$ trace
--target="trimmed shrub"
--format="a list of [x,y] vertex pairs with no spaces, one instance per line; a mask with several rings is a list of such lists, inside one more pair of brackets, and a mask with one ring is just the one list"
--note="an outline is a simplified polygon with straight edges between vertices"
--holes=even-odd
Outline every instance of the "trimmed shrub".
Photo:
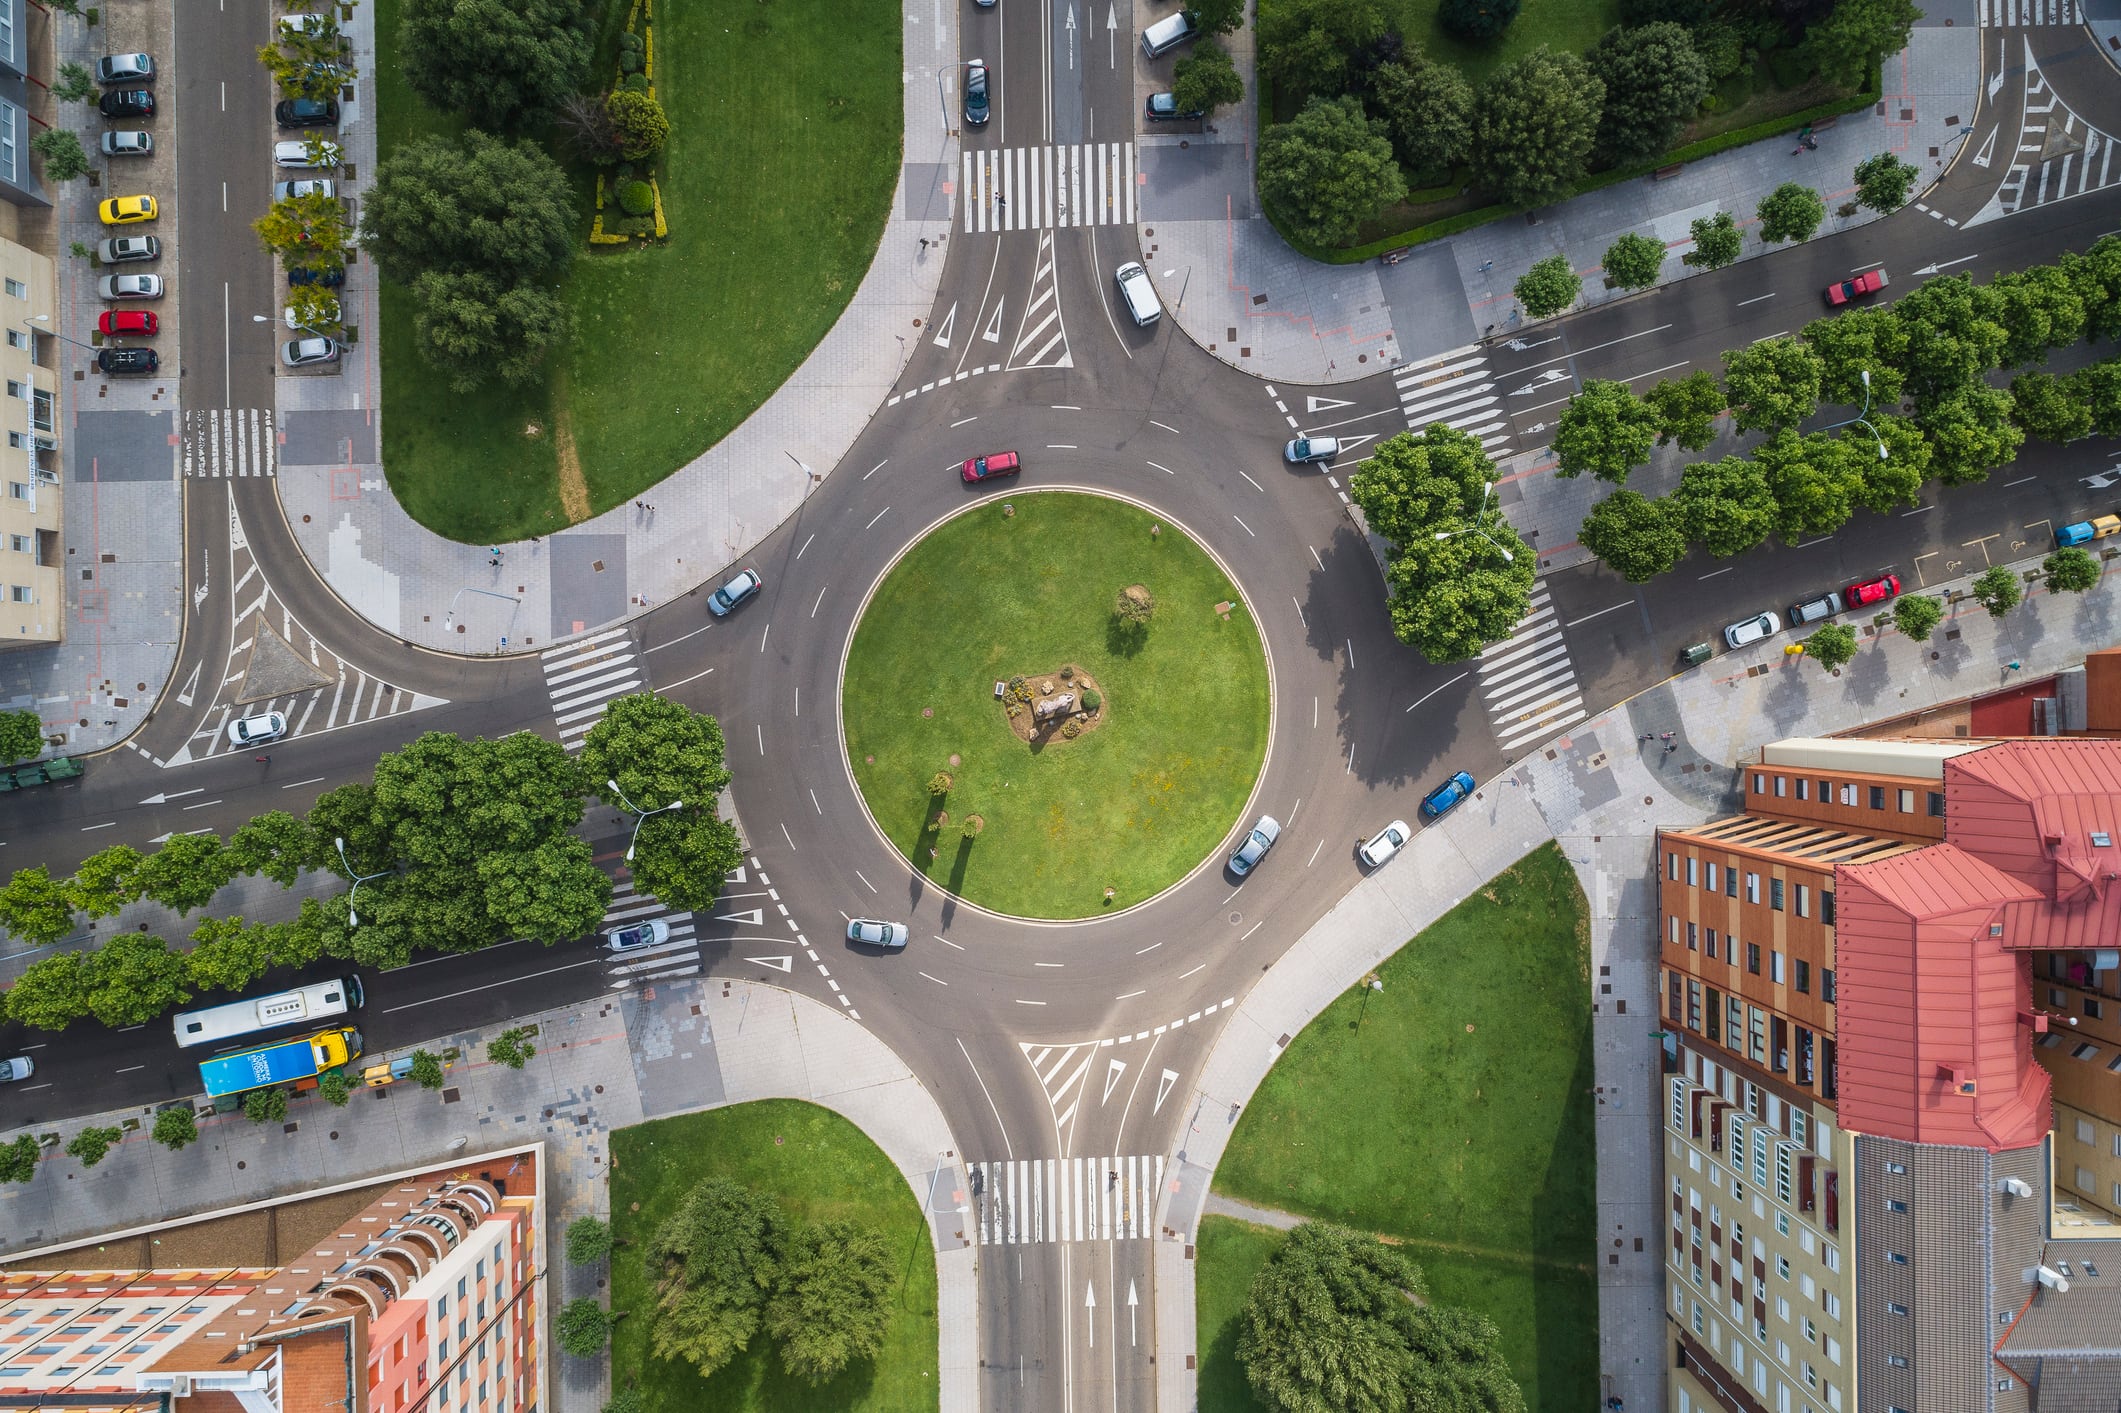
[[649,215],[652,211],[654,203],[653,189],[648,182],[636,180],[621,184],[618,194],[619,205],[626,214],[637,217]]
[[645,55],[639,50],[622,50],[619,56],[619,66],[622,73],[629,75],[640,73],[644,71]]
[[1064,739],[1073,740],[1081,734],[1082,727],[1079,721],[1072,717],[1063,723],[1060,733]]
[[649,86],[649,82],[645,73],[636,72],[624,75],[621,87],[622,92],[647,94]]
[[1083,694],[1082,703],[1084,711],[1094,714],[1101,708],[1101,694],[1093,689],[1086,689]]
[[285,1122],[288,1110],[288,1095],[284,1088],[275,1087],[265,1089],[253,1090],[244,1096],[241,1107],[247,1118],[256,1123]]

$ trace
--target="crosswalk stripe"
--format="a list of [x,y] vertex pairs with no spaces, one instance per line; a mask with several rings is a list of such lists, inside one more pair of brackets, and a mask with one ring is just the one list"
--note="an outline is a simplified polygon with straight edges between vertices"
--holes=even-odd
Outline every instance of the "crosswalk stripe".
[[562,746],[570,752],[582,749],[588,733],[602,717],[611,699],[646,689],[644,669],[638,658],[629,630],[617,628],[549,650],[541,655],[550,704]]
[[1509,437],[1507,420],[1498,420],[1499,407],[1485,350],[1478,345],[1468,345],[1437,354],[1394,371],[1394,383],[1408,430],[1418,432],[1431,425],[1444,424],[1475,438],[1491,456],[1507,454]]
[[1055,1244],[1099,1240],[1138,1240],[1150,1237],[1166,1159],[1159,1155],[1110,1156],[986,1161],[969,1165],[978,1180],[976,1233],[979,1245]]
[[1529,596],[1527,612],[1507,638],[1482,650],[1479,669],[1483,703],[1500,743],[1506,750],[1552,732],[1584,716],[1581,694],[1549,589],[1540,581]]
[[205,409],[188,409],[183,413],[180,437],[180,465],[184,476],[207,478],[276,475],[277,437],[272,409]]
[[995,233],[1095,225],[1131,224],[1136,218],[1137,152],[1131,141],[965,150],[961,155],[962,229],[965,233]]
[[1981,0],[1978,23],[1986,27],[2028,27],[2054,25],[2079,25],[2085,23],[2085,10],[2081,0]]

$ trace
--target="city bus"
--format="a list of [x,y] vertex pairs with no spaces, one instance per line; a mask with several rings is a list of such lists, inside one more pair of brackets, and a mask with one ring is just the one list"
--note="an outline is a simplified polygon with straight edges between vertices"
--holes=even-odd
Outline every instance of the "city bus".
[[177,1013],[174,1018],[175,1038],[179,1048],[221,1043],[279,1027],[312,1022],[345,1013],[364,1004],[364,992],[358,977],[349,976],[302,987],[198,1010]]

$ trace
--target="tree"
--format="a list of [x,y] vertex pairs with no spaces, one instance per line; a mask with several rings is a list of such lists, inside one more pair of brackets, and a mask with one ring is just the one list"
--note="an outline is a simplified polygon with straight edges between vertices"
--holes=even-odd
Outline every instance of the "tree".
[[1974,285],[1966,275],[1932,277],[1890,305],[1890,313],[1900,321],[1907,334],[1904,372],[1918,412],[1926,414],[1935,405],[1976,384],[1999,365],[2010,336],[1998,320],[1998,300],[1989,290]]
[[45,128],[32,139],[30,145],[33,151],[44,160],[44,175],[53,182],[69,181],[84,175],[90,168],[89,158],[78,137],[72,130],[63,128]]
[[66,62],[59,66],[59,81],[51,85],[50,91],[54,97],[62,101],[82,101],[97,93],[97,86],[93,74],[86,66],[76,62]]
[[2113,358],[2082,368],[2067,378],[2070,394],[2086,406],[2093,430],[2104,436],[2121,436],[2121,358]]
[[744,1350],[760,1326],[767,1298],[777,1283],[787,1224],[772,1196],[749,1191],[724,1178],[711,1178],[696,1185],[652,1235],[645,1253],[645,1265],[657,1292],[650,1348],[658,1358],[685,1360],[707,1378]]
[[954,787],[954,779],[948,771],[939,771],[931,777],[927,785],[927,791],[931,797],[946,795]]
[[258,62],[270,72],[283,96],[323,100],[332,97],[340,86],[353,82],[356,73],[333,11],[328,10],[319,15],[316,27],[279,25],[275,43],[263,46],[257,52]]
[[1686,467],[1674,495],[1688,538],[1702,543],[1714,557],[1728,557],[1759,545],[1774,528],[1777,506],[1763,469],[1753,461],[1733,455],[1715,462],[1697,463]]
[[1860,462],[1843,441],[1821,433],[1803,436],[1786,427],[1756,449],[1755,456],[1775,501],[1775,530],[1786,543],[1794,545],[1809,537],[1833,533],[1852,517],[1863,482]]
[[1410,546],[1388,561],[1386,575],[1394,633],[1435,664],[1463,660],[1508,637],[1527,612],[1536,570],[1536,556],[1506,521],[1492,513],[1476,520],[1444,521],[1440,531],[1449,538]]
[[521,1070],[536,1053],[536,1046],[530,1042],[535,1032],[533,1027],[523,1026],[506,1029],[486,1044],[489,1060],[514,1070]]
[[2066,274],[2058,266],[2046,265],[1998,274],[1986,288],[1995,310],[1995,318],[2008,335],[1999,356],[2004,367],[2018,367],[2043,360],[2049,351],[2073,345],[2083,337],[2087,322],[2086,303]]
[[1602,156],[1616,165],[1662,154],[1713,89],[1708,69],[1685,27],[1668,21],[1608,30],[1585,55],[1589,69],[1605,86],[1605,99],[1598,130],[1598,147]]
[[253,225],[266,251],[309,269],[342,270],[351,232],[344,207],[337,198],[317,190],[277,200]]
[[74,893],[64,880],[53,880],[45,866],[40,864],[16,871],[0,891],[0,926],[20,941],[34,947],[56,943],[74,931]]
[[1657,419],[1658,441],[1659,446],[1675,443],[1685,450],[1703,450],[1715,437],[1714,421],[1726,409],[1727,401],[1723,389],[1714,376],[1705,370],[1696,370],[1683,378],[1660,380],[1643,399]]
[[1125,623],[1146,624],[1152,618],[1155,608],[1155,603],[1152,593],[1144,585],[1129,585],[1117,594],[1112,615]]
[[530,141],[510,143],[475,131],[453,140],[433,135],[399,146],[378,164],[375,179],[362,200],[361,242],[387,278],[409,285],[422,270],[482,271],[513,284],[549,278],[569,264],[574,253],[574,210],[567,178],[556,161]]
[[60,1030],[87,1013],[87,1001],[90,979],[85,964],[85,953],[69,952],[47,957],[29,965],[1,997],[8,1020],[42,1030]]
[[1822,18],[1808,26],[1801,52],[1830,83],[1858,93],[1870,84],[1883,59],[1906,49],[1913,25],[1922,13],[1910,0],[1839,0]]
[[786,1244],[777,1285],[764,1310],[764,1329],[779,1341],[783,1366],[790,1375],[819,1385],[839,1375],[853,1363],[874,1359],[882,1350],[893,1310],[888,1298],[893,1285],[891,1266],[881,1236],[871,1227],[846,1220],[830,1220],[799,1229]]
[[1972,596],[1985,608],[1992,618],[2000,618],[2018,605],[2022,597],[2022,592],[2017,574],[2009,566],[1995,565],[1987,569],[1973,580],[1970,589]]
[[104,1026],[115,1028],[145,1023],[188,1001],[193,994],[187,985],[186,959],[182,954],[172,953],[161,938],[131,931],[114,936],[89,957],[85,969],[87,979],[86,1008]]
[[1542,46],[1492,73],[1476,95],[1470,156],[1476,181],[1511,205],[1530,205],[1556,198],[1584,174],[1596,136],[1605,97],[1603,84],[1575,54],[1555,54]]
[[1825,217],[1825,203],[1815,190],[1796,182],[1785,182],[1761,200],[1757,213],[1759,220],[1758,232],[1762,240],[1770,243],[1786,241],[1803,241],[1811,236]]
[[1261,79],[1293,95],[1341,93],[1347,83],[1349,56],[1360,51],[1382,32],[1384,24],[1380,0],[1277,0],[1258,15],[1258,66]]
[[318,1091],[321,1098],[334,1107],[343,1107],[349,1102],[354,1086],[352,1080],[342,1067],[324,1070],[318,1077]]
[[1608,286],[1634,290],[1655,285],[1668,251],[1663,242],[1637,232],[1628,232],[1617,238],[1605,251],[1602,262]]
[[330,287],[312,283],[292,287],[286,293],[286,309],[296,325],[322,333],[337,333],[343,329],[344,304]]
[[1730,212],[1718,211],[1711,216],[1694,219],[1690,225],[1690,233],[1695,248],[1682,257],[1684,263],[1711,270],[1724,267],[1736,261],[1742,252],[1743,234]]
[[2060,378],[2043,371],[2017,375],[2009,384],[2013,422],[2030,436],[2060,444],[2077,440],[2090,434],[2093,429],[2092,407],[2078,393],[2081,383],[2075,378]]
[[2064,251],[2055,262],[2085,307],[2088,332],[2093,336],[2111,338],[2121,335],[2121,237],[2107,235],[2097,241],[2083,254]]
[[1854,629],[1848,625],[1829,623],[1821,626],[1802,642],[1808,656],[1817,661],[1823,669],[1832,672],[1847,664],[1855,654],[1857,643]]
[[247,1119],[259,1125],[285,1122],[288,1110],[288,1091],[281,1086],[250,1090],[242,1096],[241,1108]]
[[1870,306],[1852,309],[1808,323],[1800,332],[1805,343],[1821,358],[1824,372],[1820,394],[1826,402],[1859,407],[1866,399],[1865,374],[1869,374],[1869,399],[1874,407],[1887,407],[1900,402],[1906,379],[1901,371],[1907,355],[1908,328],[1889,307]]
[[582,0],[509,0],[505,3],[465,3],[461,0],[405,0],[396,48],[407,84],[436,110],[465,115],[474,127],[502,131],[528,130],[580,86],[591,56],[593,37]]
[[438,1091],[445,1082],[445,1071],[439,1057],[421,1047],[413,1052],[410,1075],[421,1087]]
[[615,1244],[609,1223],[592,1215],[583,1215],[569,1224],[565,1232],[565,1250],[567,1263],[577,1265],[593,1265],[608,1258]]
[[1893,612],[1894,624],[1899,631],[1915,642],[1927,642],[1943,616],[1943,606],[1937,598],[1920,595],[1906,595],[1896,601]]
[[[1916,505],[1933,459],[1933,450],[1922,430],[1908,419],[1881,415],[1874,419],[1876,438],[1854,426],[1841,433],[1845,450],[1858,475],[1857,502],[1865,508],[1881,514]],[[1887,451],[1884,457],[1876,455],[1880,445]]]
[[1670,570],[1687,552],[1688,540],[1679,510],[1670,500],[1650,500],[1635,492],[1623,490],[1610,495],[1596,505],[1581,526],[1579,539],[1583,546],[1631,583],[1642,583]]
[[123,1140],[124,1130],[114,1126],[105,1127],[91,1126],[78,1132],[64,1147],[67,1154],[79,1160],[85,1169],[97,1166],[111,1149]]
[[610,94],[605,106],[619,144],[620,155],[627,160],[640,160],[662,150],[669,136],[670,122],[659,101],[651,93],[630,89],[619,89]]
[[570,155],[598,166],[609,166],[620,161],[620,141],[616,128],[600,96],[577,93],[565,98],[555,111],[554,126],[562,148]]
[[41,720],[34,711],[20,710],[0,712],[0,763],[11,764],[40,755],[45,745]]
[[1981,384],[1965,388],[1932,408],[1920,421],[1933,452],[1932,465],[1942,483],[1953,486],[1984,481],[1991,470],[2013,461],[2025,435],[2011,419],[2012,407],[2009,393]]
[[1725,351],[1722,356],[1726,368],[1724,383],[1732,405],[1735,424],[1740,431],[1771,430],[1792,426],[1810,417],[1817,408],[1824,374],[1823,362],[1809,347],[1785,335],[1759,341],[1742,349]]
[[2080,548],[2063,546],[2043,558],[2041,569],[2045,588],[2052,594],[2065,592],[2080,593],[2088,591],[2100,582],[2102,572],[2099,561]]
[[583,772],[602,800],[615,807],[652,811],[679,801],[702,803],[714,800],[731,783],[724,738],[716,718],[650,692],[637,692],[608,701],[601,719],[587,734],[580,757]]
[[1567,479],[1587,472],[1601,480],[1623,484],[1633,467],[1649,462],[1659,425],[1657,415],[1622,382],[1592,379],[1570,400],[1557,420],[1552,446],[1558,460],[1556,474]]
[[1446,31],[1463,40],[1475,43],[1489,43],[1499,38],[1516,16],[1520,7],[1520,0],[1441,0],[1436,13],[1437,21]]
[[[1173,91],[1177,109],[1183,113],[1199,112],[1212,116],[1215,109],[1242,101],[1244,91],[1243,82],[1224,47],[1213,40],[1205,40],[1196,44],[1190,53],[1176,62],[1173,69]],[[1242,7],[1239,3],[1237,14],[1242,17]]]
[[41,1149],[36,1139],[28,1134],[22,1134],[0,1148],[0,1180],[15,1183],[27,1183],[33,1180],[41,1157]]
[[[329,857],[319,857],[317,835],[300,819],[285,811],[274,810],[250,818],[235,830],[228,842],[229,863],[241,874],[261,874],[284,887],[292,887],[304,869],[337,862],[335,850]],[[322,842],[329,848],[329,837]]]
[[1402,164],[1416,173],[1443,174],[1466,158],[1471,140],[1474,93],[1464,76],[1454,65],[1430,62],[1414,51],[1397,63],[1381,65],[1372,76],[1372,107],[1385,121]]
[[138,873],[144,861],[142,855],[130,846],[121,844],[107,847],[83,860],[66,886],[72,908],[95,920],[113,916],[139,897]]
[[175,1151],[179,1151],[197,1140],[199,1135],[195,1113],[189,1103],[183,1103],[158,1111],[151,1132],[153,1140]]
[[1920,169],[1889,152],[1882,152],[1858,163],[1854,169],[1857,204],[1880,214],[1889,214],[1905,204]]
[[235,876],[235,869],[221,841],[211,833],[181,834],[172,835],[152,854],[143,859],[135,876],[141,894],[184,915],[210,902],[215,894]]
[[1242,26],[1245,18],[1244,0],[1197,0],[1193,7],[1201,33],[1209,36],[1233,32]]
[[603,1351],[609,1339],[612,1318],[593,1297],[583,1296],[569,1301],[559,1311],[555,1321],[555,1340],[566,1353],[583,1358],[594,1357]]
[[1530,318],[1542,318],[1563,312],[1577,299],[1582,287],[1582,278],[1574,273],[1565,255],[1557,254],[1538,260],[1514,283],[1513,292]]
[[705,911],[718,897],[729,875],[743,860],[742,843],[733,824],[719,816],[715,803],[710,800],[650,819],[643,827],[632,870],[635,888],[678,911]]
[[1492,498],[1493,467],[1477,440],[1455,428],[1433,422],[1418,435],[1404,432],[1377,444],[1370,459],[1349,478],[1350,493],[1372,531],[1398,549],[1425,540],[1443,521],[1477,513]]
[[1339,246],[1353,240],[1362,223],[1405,196],[1406,188],[1383,124],[1367,119],[1357,98],[1312,98],[1293,121],[1271,127],[1260,142],[1257,178],[1262,198],[1276,210],[1297,239],[1319,246]]
[[546,286],[527,282],[508,285],[480,271],[430,270],[419,273],[412,282],[415,345],[425,362],[447,375],[452,392],[471,393],[495,377],[510,385],[521,385],[536,377],[548,352],[572,338],[574,318],[567,301]]
[[186,979],[192,987],[201,990],[241,990],[270,967],[272,961],[265,948],[264,930],[250,927],[239,915],[221,918],[207,917],[191,934],[194,946],[184,957]]

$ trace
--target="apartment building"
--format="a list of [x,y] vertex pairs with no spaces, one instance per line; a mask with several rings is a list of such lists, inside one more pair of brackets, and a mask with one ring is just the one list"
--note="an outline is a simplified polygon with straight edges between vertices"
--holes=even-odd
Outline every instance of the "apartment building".
[[[0,378],[4,378],[7,398],[0,401],[0,420],[7,421],[5,449],[0,451],[0,478],[5,480],[5,495],[0,497],[0,647],[59,642],[66,622],[60,464],[56,410],[58,376],[55,341],[49,334],[55,301],[53,261],[0,233]],[[8,208],[0,205],[0,232],[6,231]]]

